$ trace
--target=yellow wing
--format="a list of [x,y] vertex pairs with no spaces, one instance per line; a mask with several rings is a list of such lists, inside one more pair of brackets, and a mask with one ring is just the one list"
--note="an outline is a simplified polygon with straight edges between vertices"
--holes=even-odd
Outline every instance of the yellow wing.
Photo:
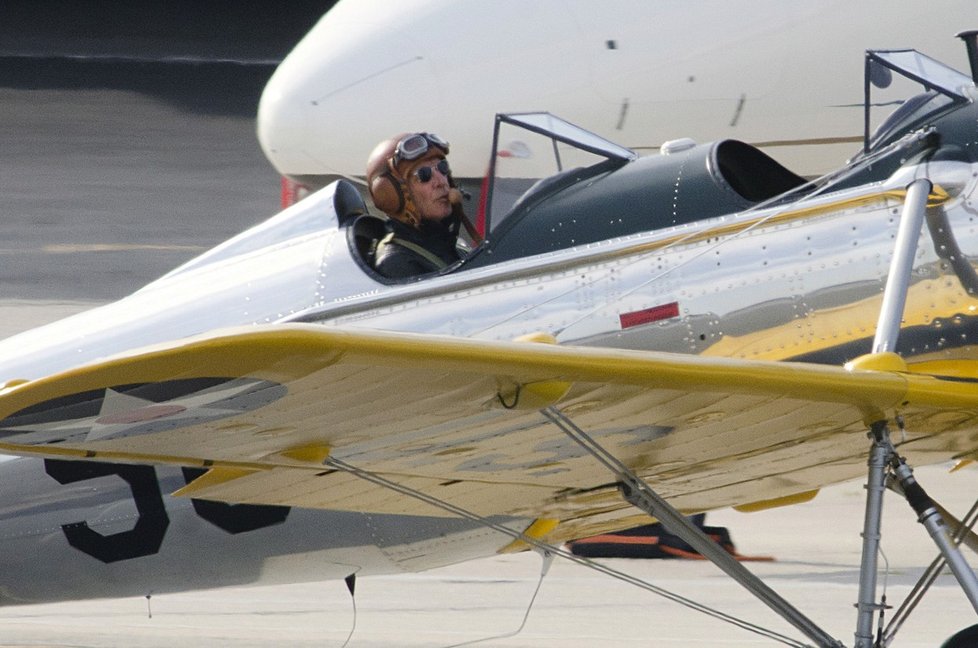
[[558,540],[629,525],[645,519],[617,496],[612,475],[541,413],[540,408],[554,406],[683,510],[690,512],[792,497],[865,473],[868,423],[882,418],[905,421],[907,431],[894,437],[913,464],[973,455],[978,444],[978,389],[971,367],[927,367],[948,377],[910,373],[895,355],[871,359],[876,370],[514,342],[501,342],[292,325],[233,330],[142,351],[9,388],[0,393],[0,453],[204,467],[212,469],[178,494],[237,502],[396,513],[443,514],[438,509],[322,465],[329,456],[481,515],[514,515],[561,520]]

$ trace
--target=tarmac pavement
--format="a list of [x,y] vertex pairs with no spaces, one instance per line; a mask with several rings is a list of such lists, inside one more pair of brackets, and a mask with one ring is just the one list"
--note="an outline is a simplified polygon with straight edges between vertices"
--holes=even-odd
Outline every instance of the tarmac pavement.
[[[360,579],[356,588],[357,619],[354,631],[351,597],[342,582],[235,588],[140,598],[0,608],[0,646],[171,647],[182,643],[239,648],[261,646],[344,646],[365,648],[455,646],[517,630],[538,580],[541,560],[533,553],[488,558],[424,573]],[[749,562],[746,566],[846,646],[853,643],[864,489],[858,482],[825,489],[813,502],[749,515],[729,510],[709,514],[709,524],[729,526],[739,550],[746,555],[775,557],[773,562]],[[474,645],[516,648],[562,648],[651,646],[703,648],[721,646],[747,648],[782,645],[611,578],[557,558],[543,582],[525,628],[514,637],[488,640]],[[803,642],[804,638],[709,563],[696,561],[612,559],[604,563],[686,597]],[[907,505],[890,495],[884,507],[883,548],[889,562],[889,573],[880,576],[880,592],[885,582],[888,604],[898,605],[937,551]],[[978,622],[974,611],[950,574],[944,573],[901,630],[894,647],[934,648],[959,629]],[[960,517],[970,505],[978,473],[972,468],[948,475],[946,466],[917,469],[916,474],[927,490]]]

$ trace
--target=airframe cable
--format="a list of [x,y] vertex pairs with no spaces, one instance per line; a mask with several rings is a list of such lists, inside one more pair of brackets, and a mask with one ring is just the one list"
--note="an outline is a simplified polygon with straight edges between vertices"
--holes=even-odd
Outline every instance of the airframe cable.
[[882,639],[884,635],[885,612],[892,607],[887,605],[887,600],[886,593],[888,586],[888,579],[890,572],[890,567],[888,559],[880,544],[877,550],[884,564],[882,591],[880,602],[877,630],[876,646],[882,646]]
[[539,550],[534,548],[541,555],[542,561],[541,572],[536,586],[530,599],[520,624],[515,630],[500,634],[462,642],[453,644],[445,648],[459,648],[463,646],[475,645],[486,641],[509,638],[518,635],[524,628],[528,620],[532,608],[542,585],[544,579],[547,574],[555,556],[550,550]]
[[638,587],[689,608],[748,631],[795,648],[811,648],[810,645],[717,610],[628,574],[584,557],[578,556],[569,551],[546,543],[509,528],[484,516],[477,514],[415,489],[392,481],[375,473],[361,469],[336,458],[331,457],[324,461],[324,465],[346,472],[364,480],[431,505],[489,528],[534,547]]
[[356,576],[356,572],[353,572],[344,579],[346,585],[351,597],[352,611],[352,621],[351,628],[346,639],[340,648],[346,648],[349,644],[356,630],[358,615],[355,594]]

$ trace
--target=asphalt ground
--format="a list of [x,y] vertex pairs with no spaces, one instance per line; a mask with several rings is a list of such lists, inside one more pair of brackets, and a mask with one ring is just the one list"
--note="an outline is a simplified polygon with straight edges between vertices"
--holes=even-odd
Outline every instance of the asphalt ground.
[[110,300],[122,297],[232,235],[274,214],[279,205],[279,179],[261,152],[255,136],[254,118],[216,114],[195,114],[179,106],[134,92],[115,90],[20,90],[0,88],[0,279],[0,299],[59,300]]
[[[511,633],[519,627],[540,575],[541,560],[533,553],[488,558],[424,573],[360,579],[356,588],[356,621],[351,598],[342,581],[204,591],[153,597],[0,608],[0,646],[170,647],[184,643],[234,648],[268,646],[440,647],[474,645],[508,648],[674,647],[695,648],[717,647],[748,648],[783,645],[642,590],[558,558],[545,577],[524,629],[514,636],[467,643]],[[863,499],[862,485],[853,482],[824,490],[813,502],[749,515],[729,510],[709,514],[709,523],[729,526],[738,549],[746,555],[774,557],[775,561],[747,563],[748,568],[847,647],[853,645]],[[667,590],[800,641],[805,639],[708,562],[615,559],[602,562]],[[878,580],[890,606],[899,605],[937,551],[907,505],[891,496],[884,507],[883,544],[889,568]],[[959,629],[978,622],[974,610],[951,576],[945,571],[901,629],[893,647],[934,648]],[[958,516],[970,507],[976,476],[974,469],[948,475],[944,466],[917,469],[919,481]]]

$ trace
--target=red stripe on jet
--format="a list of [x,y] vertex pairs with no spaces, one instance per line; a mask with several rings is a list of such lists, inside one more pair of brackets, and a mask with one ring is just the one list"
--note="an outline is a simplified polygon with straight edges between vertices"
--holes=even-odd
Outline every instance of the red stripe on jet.
[[679,316],[678,302],[673,302],[642,310],[620,314],[620,325],[622,329],[625,329]]

